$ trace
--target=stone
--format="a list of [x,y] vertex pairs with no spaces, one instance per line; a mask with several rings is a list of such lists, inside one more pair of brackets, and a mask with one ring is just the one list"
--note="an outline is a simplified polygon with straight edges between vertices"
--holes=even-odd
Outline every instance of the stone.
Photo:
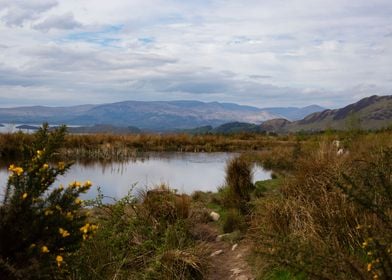
[[212,257],[219,255],[223,253],[223,250],[218,250],[214,252],[209,256]]
[[219,235],[216,237],[216,241],[222,241],[224,237],[228,236],[230,234],[227,234],[229,233]]
[[211,220],[212,219],[214,221],[218,221],[220,219],[220,215],[217,213],[213,211],[210,213]]

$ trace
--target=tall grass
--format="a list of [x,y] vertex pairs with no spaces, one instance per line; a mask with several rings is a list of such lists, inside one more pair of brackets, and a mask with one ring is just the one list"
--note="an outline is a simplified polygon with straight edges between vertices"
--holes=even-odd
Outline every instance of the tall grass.
[[253,236],[256,246],[255,251],[260,260],[260,269],[266,272],[275,267],[288,267],[293,270],[305,272],[310,278],[323,279],[390,279],[391,255],[388,250],[392,240],[392,233],[390,225],[391,213],[391,170],[392,166],[390,150],[392,146],[391,138],[383,135],[364,135],[351,140],[346,145],[349,151],[339,156],[329,137],[324,138],[316,149],[310,149],[297,160],[292,175],[287,178],[279,193],[257,200],[252,224]]

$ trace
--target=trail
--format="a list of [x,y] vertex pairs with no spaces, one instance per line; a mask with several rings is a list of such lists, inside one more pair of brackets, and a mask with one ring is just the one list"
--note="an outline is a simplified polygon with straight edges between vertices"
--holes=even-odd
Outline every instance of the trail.
[[[250,244],[243,240],[236,243],[237,245],[232,244],[228,241],[220,240],[216,238],[207,242],[210,256],[209,259],[210,263],[210,267],[206,276],[206,280],[253,280],[254,278],[250,268],[246,260],[250,252],[251,248]],[[215,236],[218,236],[216,227],[212,224],[208,224],[209,230],[216,233]]]

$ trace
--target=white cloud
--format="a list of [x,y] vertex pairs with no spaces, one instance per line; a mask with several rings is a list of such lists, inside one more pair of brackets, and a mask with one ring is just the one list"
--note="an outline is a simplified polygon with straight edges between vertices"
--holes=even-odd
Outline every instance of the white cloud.
[[[95,96],[97,101],[107,102],[128,99],[144,100],[187,99],[230,101],[253,105],[305,105],[316,103],[326,106],[339,106],[371,94],[391,94],[392,84],[390,73],[390,66],[392,62],[392,19],[392,3],[388,0],[332,0],[258,1],[254,0],[238,1],[209,1],[147,0],[121,1],[71,0],[55,1],[51,0],[29,1],[0,1],[0,35],[3,39],[0,46],[0,102],[4,103],[11,87],[30,96],[33,91],[37,102],[52,104],[58,99],[60,105],[65,99],[69,103],[89,103]],[[11,104],[17,103],[16,96]]]

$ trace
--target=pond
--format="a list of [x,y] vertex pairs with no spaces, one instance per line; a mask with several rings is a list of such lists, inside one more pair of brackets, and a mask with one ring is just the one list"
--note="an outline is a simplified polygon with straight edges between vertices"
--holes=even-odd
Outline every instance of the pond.
[[[97,192],[98,185],[106,197],[104,201],[108,202],[124,197],[131,189],[135,192],[139,189],[151,188],[162,183],[166,184],[180,193],[185,193],[190,194],[196,190],[207,191],[216,191],[218,187],[223,185],[225,177],[225,168],[227,160],[239,154],[235,153],[172,153],[148,153],[143,156],[124,162],[103,163],[97,162],[86,164],[79,162],[75,163],[67,173],[63,176],[59,177],[55,185],[63,184],[65,186],[74,181],[85,181],[90,180],[93,184],[92,189],[81,198],[86,199],[96,198]],[[255,165],[253,172],[253,181],[270,179],[271,173],[263,169]],[[0,186],[4,187],[9,173],[6,168],[0,169]]]

